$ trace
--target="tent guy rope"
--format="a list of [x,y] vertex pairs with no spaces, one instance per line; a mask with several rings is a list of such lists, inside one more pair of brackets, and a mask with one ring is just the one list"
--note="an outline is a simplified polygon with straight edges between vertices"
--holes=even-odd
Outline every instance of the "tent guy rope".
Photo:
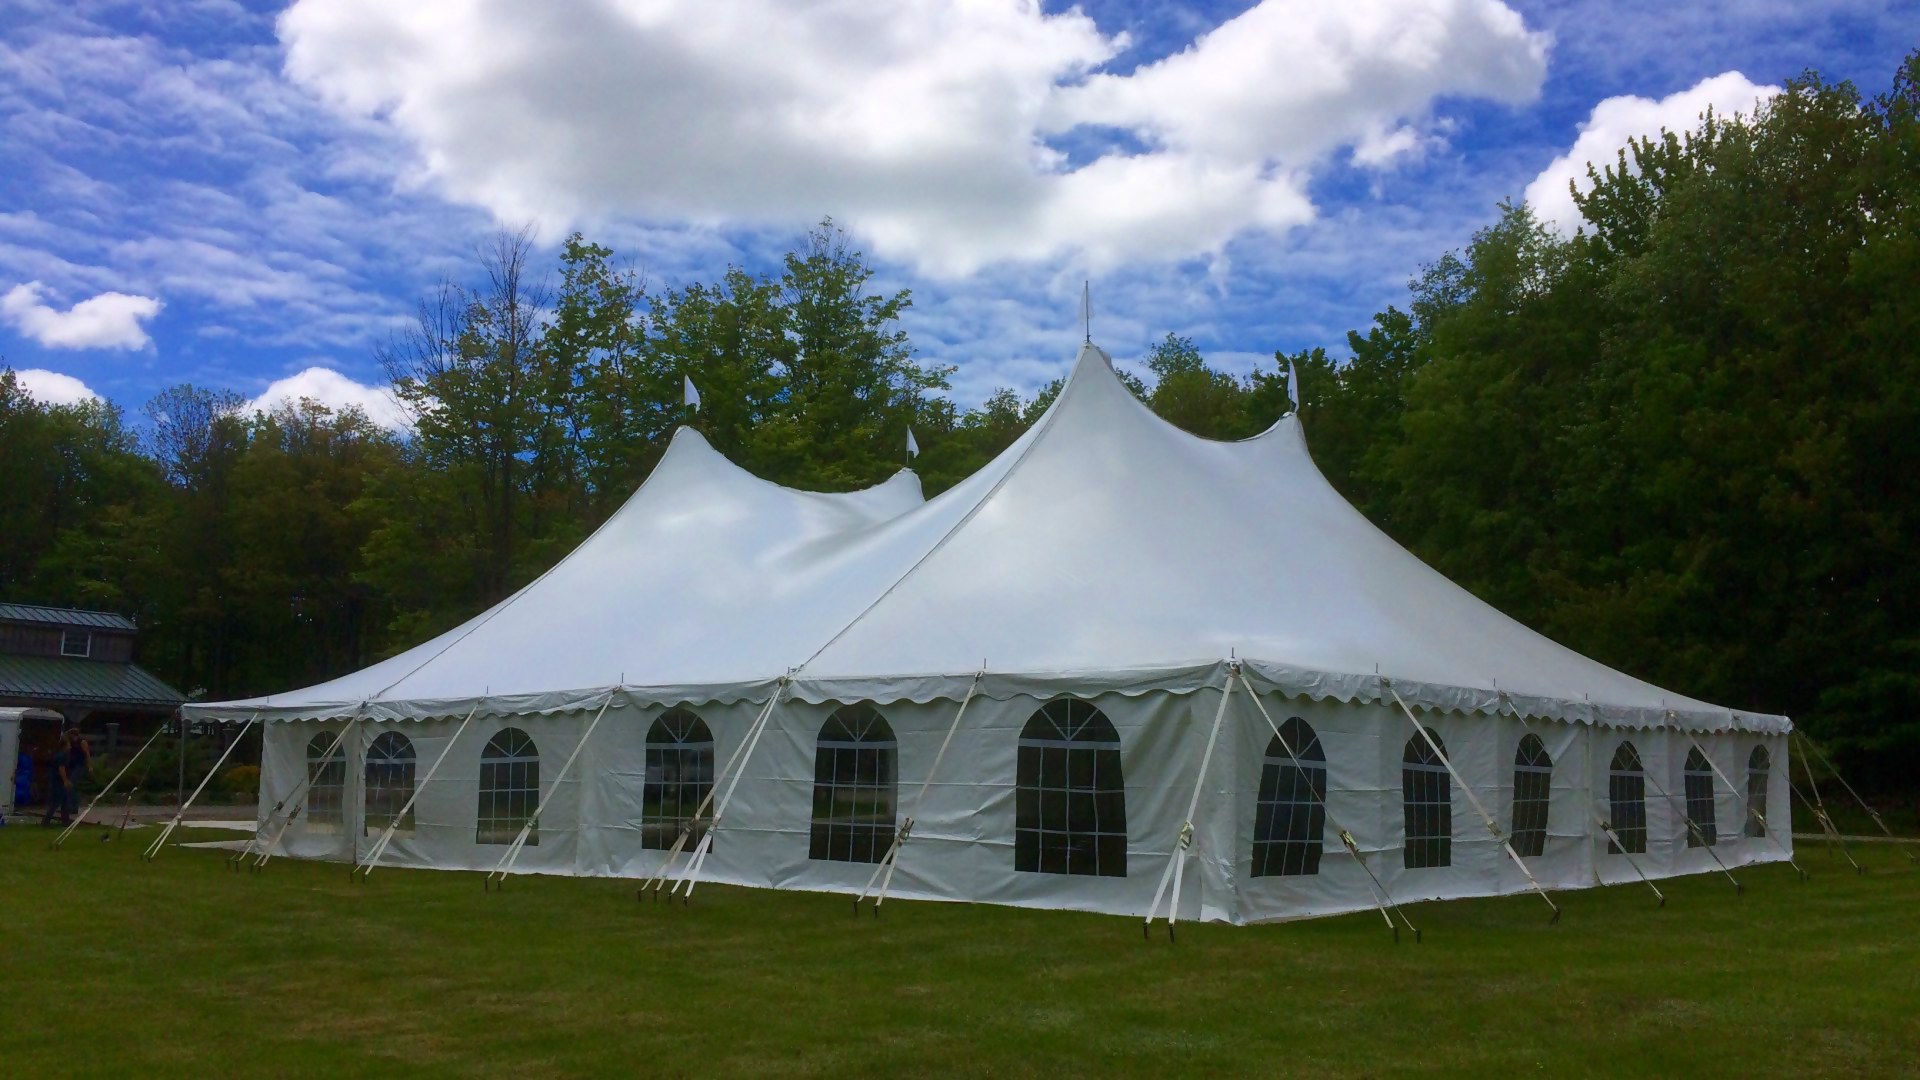
[[80,826],[99,804],[155,742],[164,729],[164,724],[156,727],[155,732],[87,805],[85,809],[72,822],[68,823],[49,845],[51,850],[60,850],[67,838]]
[[919,813],[940,766],[986,671],[984,661],[982,669],[976,673],[950,725],[919,789],[912,807],[895,832],[894,837],[881,861],[876,867],[854,905],[855,912],[873,890],[876,878],[880,878],[883,868],[885,872],[876,896],[873,910],[876,917],[885,901],[897,864],[897,856],[906,839],[910,836]]
[[144,853],[144,859],[149,862],[155,858],[178,825],[187,811],[241,741],[247,731],[258,719],[257,711],[243,726],[191,795],[181,806],[153,843]]
[[1229,661],[1226,678],[1195,780],[1193,791],[1172,851],[1143,923],[1143,937],[1150,937],[1150,928],[1172,878],[1172,891],[1167,912],[1167,925],[1170,943],[1174,939],[1184,866],[1195,832],[1194,820],[1198,812],[1200,798],[1224,717],[1231,698],[1239,665]]
[[483,888],[490,882],[496,888],[503,887],[506,878],[552,797],[557,794],[579,754],[593,734],[615,697],[622,693],[625,688],[616,686],[608,695],[575,745],[545,793],[536,804],[534,811],[523,823],[518,833],[494,869],[483,878]]
[[363,864],[355,867],[353,871],[363,883],[370,876],[387,849],[399,825],[413,808],[420,795],[431,781],[480,707],[477,701],[473,708],[461,722],[423,778],[414,788],[400,811],[392,817]]

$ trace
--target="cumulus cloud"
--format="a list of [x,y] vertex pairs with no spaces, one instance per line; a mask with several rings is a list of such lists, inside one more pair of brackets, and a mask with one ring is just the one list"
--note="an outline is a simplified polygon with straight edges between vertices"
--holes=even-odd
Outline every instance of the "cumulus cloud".
[[148,347],[152,342],[141,323],[157,314],[163,306],[158,299],[109,291],[79,302],[63,312],[42,300],[42,286],[37,280],[18,285],[0,299],[0,318],[44,347],[68,349],[99,348],[133,350]]
[[18,385],[30,396],[44,405],[73,405],[89,399],[98,399],[99,395],[78,378],[44,369],[23,369],[14,372]]
[[1589,163],[1600,169],[1617,164],[1617,154],[1633,140],[1658,136],[1662,131],[1685,132],[1695,127],[1709,107],[1717,116],[1752,115],[1758,103],[1780,93],[1780,87],[1755,85],[1739,72],[1731,71],[1705,79],[1692,87],[1657,100],[1631,95],[1607,98],[1595,106],[1569,151],[1552,161],[1525,189],[1524,198],[1541,220],[1570,235],[1583,221],[1570,192],[1570,185],[1577,182],[1583,191],[1591,189],[1586,172]]
[[1078,7],[1050,14],[1030,0],[905,0],[879,5],[796,5],[776,0],[628,0],[624,2],[480,0],[424,5],[375,0],[297,0],[278,21],[289,77],[349,118],[381,122],[414,148],[418,160],[406,178],[511,221],[533,220],[552,229],[619,218],[792,227],[831,211],[882,254],[934,274],[959,277],[990,263],[1081,255],[1097,265],[1215,254],[1240,231],[1285,229],[1313,219],[1304,173],[1340,147],[1354,146],[1362,166],[1382,166],[1425,145],[1420,129],[1438,96],[1530,101],[1543,81],[1548,41],[1499,0],[1266,0],[1166,57],[1120,74],[1131,41],[1103,31]]
[[362,384],[330,368],[313,365],[298,373],[273,382],[247,406],[256,411],[271,411],[283,403],[311,399],[337,410],[356,405],[375,423],[392,430],[407,429],[411,424],[406,412],[386,388]]

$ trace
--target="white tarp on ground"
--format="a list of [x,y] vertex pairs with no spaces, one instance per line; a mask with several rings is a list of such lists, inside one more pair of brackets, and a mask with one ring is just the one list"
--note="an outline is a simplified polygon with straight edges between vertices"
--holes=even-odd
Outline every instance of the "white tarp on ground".
[[[636,495],[572,555],[509,599],[454,631],[364,671],[292,694],[186,708],[190,716],[310,721],[270,735],[266,773],[274,800],[295,792],[316,720],[408,721],[424,764],[458,718],[476,711],[477,723],[395,854],[418,865],[491,865],[495,852],[472,841],[478,748],[501,726],[521,725],[538,742],[546,785],[609,693],[615,705],[541,820],[542,842],[520,865],[569,873],[649,873],[659,856],[617,839],[639,817],[647,726],[664,705],[687,704],[703,715],[723,763],[784,675],[790,679],[709,863],[720,880],[820,888],[858,887],[868,869],[806,857],[816,737],[834,702],[878,702],[899,739],[899,789],[917,788],[952,712],[980,670],[979,699],[953,746],[900,873],[908,894],[1142,911],[1154,885],[1138,868],[1117,880],[1014,873],[1009,862],[1015,742],[1037,705],[1060,693],[1096,700],[1120,733],[1127,770],[1129,850],[1166,854],[1179,830],[1218,691],[1236,659],[1278,715],[1322,716],[1335,820],[1345,804],[1373,851],[1398,850],[1400,756],[1410,729],[1392,693],[1436,727],[1491,811],[1512,782],[1513,713],[1528,715],[1556,750],[1555,844],[1542,859],[1559,885],[1609,878],[1591,852],[1594,753],[1604,800],[1606,757],[1629,728],[1661,787],[1679,767],[1667,743],[1698,741],[1741,786],[1748,744],[1771,746],[1784,767],[1786,718],[1735,712],[1659,689],[1551,642],[1484,604],[1402,550],[1343,500],[1314,468],[1295,417],[1236,444],[1193,438],[1158,419],[1120,384],[1105,353],[1086,347],[1053,408],[982,471],[926,503],[911,472],[849,496],[791,491],[747,475],[685,429]],[[1202,876],[1208,917],[1244,919],[1349,908],[1368,899],[1342,882],[1331,852],[1324,880],[1261,892],[1243,871],[1268,730],[1240,693],[1222,761],[1208,777],[1213,868]],[[1415,871],[1436,896],[1506,890],[1525,881],[1503,861],[1467,802],[1453,813],[1460,853],[1449,872]],[[295,849],[345,856],[320,824]],[[1681,872],[1700,858],[1650,853],[1651,872]],[[1722,829],[1732,840],[1746,814],[1743,803]],[[922,865],[947,848],[946,872]]]

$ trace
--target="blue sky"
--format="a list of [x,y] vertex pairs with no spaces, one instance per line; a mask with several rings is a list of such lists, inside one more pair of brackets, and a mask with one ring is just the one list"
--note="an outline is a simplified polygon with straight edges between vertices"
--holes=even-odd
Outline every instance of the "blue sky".
[[1375,0],[1208,3],[893,0],[868,7],[761,0],[547,0],[397,4],[389,0],[302,0],[290,6],[210,0],[6,0],[0,27],[0,355],[47,401],[97,393],[133,411],[158,389],[185,380],[262,397],[301,392],[392,417],[371,353],[440,279],[471,274],[473,248],[503,224],[536,224],[546,257],[576,227],[628,257],[656,290],[714,277],[731,262],[766,269],[824,214],[847,226],[890,286],[915,292],[906,326],[925,359],[958,365],[954,395],[970,404],[1002,384],[1029,392],[1071,361],[1081,279],[1093,280],[1097,338],[1124,361],[1169,331],[1192,336],[1215,361],[1243,371],[1280,349],[1330,346],[1404,295],[1408,277],[1490,221],[1500,199],[1528,197],[1549,217],[1566,217],[1565,178],[1633,135],[1690,123],[1704,105],[1741,109],[1808,67],[1879,93],[1920,35],[1920,3]]

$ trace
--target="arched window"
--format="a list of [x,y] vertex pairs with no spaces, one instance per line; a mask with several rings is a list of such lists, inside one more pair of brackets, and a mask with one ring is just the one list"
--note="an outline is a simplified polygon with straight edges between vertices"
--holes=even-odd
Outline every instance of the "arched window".
[[1017,767],[1015,861],[1017,871],[1096,876],[1126,876],[1127,850],[1126,806],[1119,735],[1104,714],[1087,701],[1062,697],[1048,703],[1030,717],[1017,743]]
[[1765,746],[1756,745],[1748,758],[1747,799],[1748,813],[1745,828],[1746,835],[1754,837],[1765,837],[1767,833],[1765,821],[1770,763],[1770,756]]
[[[520,729],[508,727],[495,734],[484,747],[480,761],[476,842],[480,844],[510,844],[537,808],[539,801],[539,759],[535,743]],[[527,845],[538,845],[538,823],[528,831]]]
[[1251,876],[1300,876],[1316,874],[1323,849],[1327,776],[1324,752],[1314,730],[1301,717],[1289,717],[1267,747],[1256,811]]
[[414,813],[409,804],[415,791],[416,757],[412,741],[398,731],[386,731],[375,738],[368,750],[365,766],[365,807],[363,831],[369,834],[383,831],[397,820],[396,830],[410,831],[414,824]]
[[1446,767],[1443,763],[1444,747],[1437,733],[1428,727],[1424,736],[1417,734],[1408,740],[1403,753],[1403,801],[1405,828],[1404,864],[1407,869],[1450,866],[1451,822],[1450,782]]
[[1529,733],[1520,740],[1515,759],[1515,767],[1511,843],[1515,852],[1523,857],[1538,857],[1544,852],[1550,813],[1552,762],[1542,742],[1536,735]]
[[[647,735],[641,833],[643,849],[670,849],[712,791],[715,770],[714,743],[708,726],[693,712],[677,707],[661,715],[652,724]],[[710,806],[700,823],[689,836],[688,847],[700,841],[712,817]]]
[[346,775],[345,739],[338,738],[338,733],[324,731],[312,737],[306,748],[308,787],[305,811],[306,827],[330,832],[344,825],[344,803]]
[[1641,761],[1631,741],[1623,741],[1616,750],[1610,765],[1608,784],[1611,826],[1619,842],[1609,839],[1609,853],[1645,853],[1647,841],[1647,822],[1645,802],[1646,781]]
[[821,860],[875,863],[881,861],[892,844],[896,823],[897,781],[897,743],[888,723],[871,705],[862,703],[840,707],[823,726],[818,737],[810,857]]
[[1688,847],[1713,846],[1717,843],[1713,778],[1710,764],[1699,747],[1694,746],[1686,759],[1683,773],[1686,813],[1694,826],[1688,830]]

